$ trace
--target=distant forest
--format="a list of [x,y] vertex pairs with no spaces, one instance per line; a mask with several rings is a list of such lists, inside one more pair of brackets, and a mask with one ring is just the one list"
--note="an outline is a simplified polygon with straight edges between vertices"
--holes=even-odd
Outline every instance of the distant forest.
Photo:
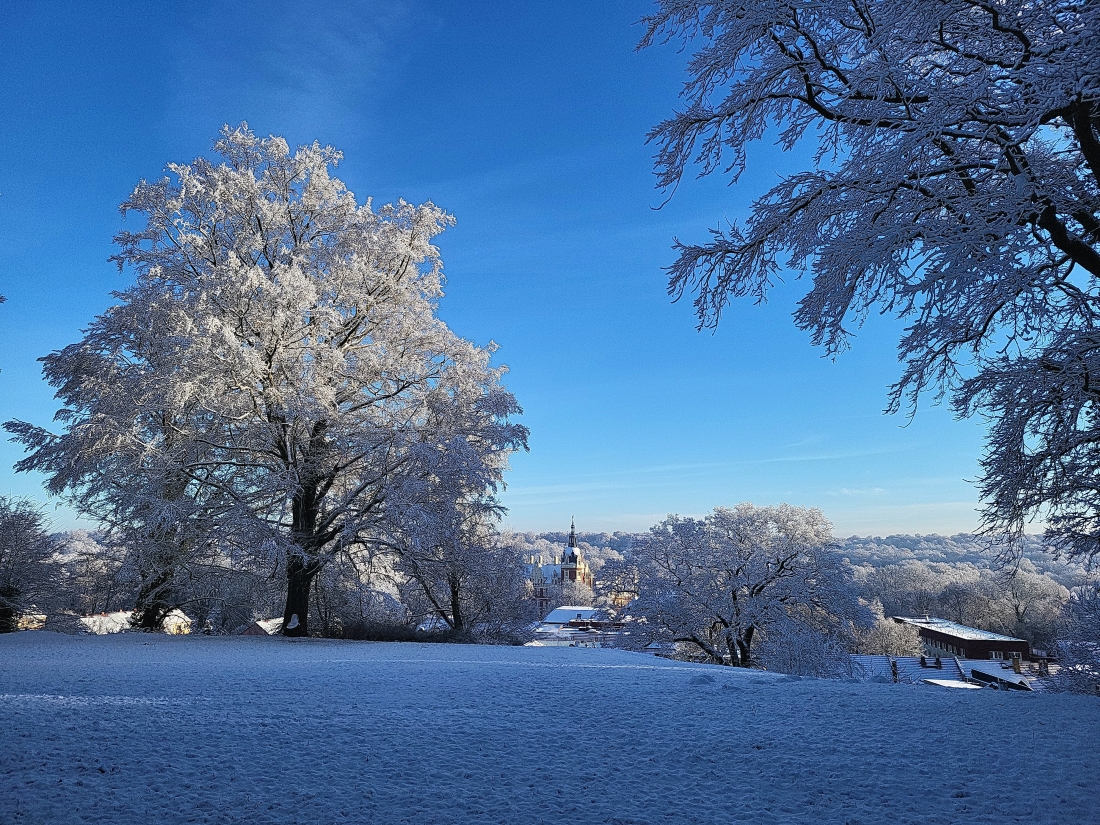
[[[911,560],[927,563],[963,564],[991,571],[1001,571],[997,548],[991,548],[988,539],[973,534],[962,533],[950,536],[934,534],[920,535],[899,534],[882,537],[853,536],[836,539],[838,554],[855,566],[883,567]],[[1024,538],[1023,556],[1033,567],[1036,572],[1047,575],[1067,588],[1078,586],[1090,571],[1079,562],[1056,559],[1047,551],[1040,535],[1029,535]],[[628,552],[633,542],[645,538],[646,532],[578,532],[578,542],[591,550],[587,560],[597,569],[609,550],[621,553]],[[551,531],[535,534],[527,532],[526,536],[565,546],[568,539],[568,531]]]
[[[1058,634],[1058,624],[1071,590],[1085,585],[1091,571],[1081,563],[1055,559],[1037,536],[1027,536],[1014,563],[1006,566],[998,549],[985,538],[971,534],[944,536],[931,534],[836,538],[835,550],[847,564],[849,579],[860,600],[879,615],[934,615],[975,627],[1025,638],[1038,647],[1053,645]],[[647,533],[578,532],[578,544],[597,579],[593,602],[600,592],[600,570],[607,562],[618,562],[630,557],[633,544],[646,540]],[[569,540],[567,532],[520,533],[530,553],[551,562]],[[583,593],[570,593],[571,598],[582,602]]]

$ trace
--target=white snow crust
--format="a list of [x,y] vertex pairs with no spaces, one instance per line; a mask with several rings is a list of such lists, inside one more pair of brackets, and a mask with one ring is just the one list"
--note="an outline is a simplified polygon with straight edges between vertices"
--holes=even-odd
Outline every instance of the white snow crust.
[[273,639],[177,637],[131,633],[99,637],[71,637],[34,630],[0,637],[0,823],[445,823],[923,823],[1096,822],[1096,776],[1100,774],[1100,700],[1083,696],[824,681],[674,662],[608,649],[459,646]]

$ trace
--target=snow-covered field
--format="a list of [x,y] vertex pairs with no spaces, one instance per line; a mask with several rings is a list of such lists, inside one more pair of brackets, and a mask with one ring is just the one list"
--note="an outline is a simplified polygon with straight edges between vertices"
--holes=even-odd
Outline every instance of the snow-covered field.
[[249,638],[191,638],[135,634],[88,638],[25,631],[0,638],[0,823],[361,823],[604,823],[817,822],[906,823],[1100,822],[1100,700],[1088,697],[819,681],[674,663],[612,650],[425,645]]

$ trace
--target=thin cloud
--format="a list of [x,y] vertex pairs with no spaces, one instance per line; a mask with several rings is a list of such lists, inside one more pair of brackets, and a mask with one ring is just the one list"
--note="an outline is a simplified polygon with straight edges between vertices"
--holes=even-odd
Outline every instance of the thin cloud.
[[[387,75],[401,68],[399,42],[413,21],[408,3],[357,0],[332,7],[327,14],[301,14],[301,7],[286,0],[257,4],[207,6],[205,13],[190,7],[181,25],[185,34],[175,39],[171,56],[177,79],[174,110],[182,123],[194,118],[195,110],[224,112],[226,118],[254,119],[256,126],[286,133],[307,125],[313,133],[318,123],[327,123],[336,130],[362,124],[363,107],[388,86]],[[265,32],[259,47],[241,48],[237,31],[262,24]]]

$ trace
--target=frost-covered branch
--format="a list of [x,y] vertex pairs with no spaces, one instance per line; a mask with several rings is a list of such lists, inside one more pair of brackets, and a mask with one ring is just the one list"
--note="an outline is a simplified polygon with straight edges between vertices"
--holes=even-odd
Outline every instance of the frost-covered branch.
[[[1100,5],[1069,0],[934,0],[923,4],[900,0],[769,0],[765,2],[660,0],[640,46],[673,39],[695,48],[682,94],[684,108],[652,130],[658,184],[673,188],[691,168],[704,175],[723,169],[735,182],[747,164],[747,146],[775,128],[782,148],[812,148],[812,168],[786,178],[756,200],[746,224],[714,228],[707,243],[678,242],[668,290],[676,298],[692,291],[700,326],[715,326],[731,299],[763,300],[784,268],[812,277],[812,287],[800,302],[794,320],[832,355],[845,349],[853,330],[872,312],[892,313],[908,323],[898,348],[904,371],[892,391],[889,408],[914,407],[922,394],[951,395],[959,413],[984,415],[994,422],[983,467],[987,530],[1018,533],[1024,520],[1050,513],[1051,538],[1070,554],[1094,554],[1100,529],[1100,497],[1081,460],[1096,418],[1082,369],[1044,366],[1092,360],[1100,295]],[[1029,396],[1024,407],[1012,407],[1018,393]]]

